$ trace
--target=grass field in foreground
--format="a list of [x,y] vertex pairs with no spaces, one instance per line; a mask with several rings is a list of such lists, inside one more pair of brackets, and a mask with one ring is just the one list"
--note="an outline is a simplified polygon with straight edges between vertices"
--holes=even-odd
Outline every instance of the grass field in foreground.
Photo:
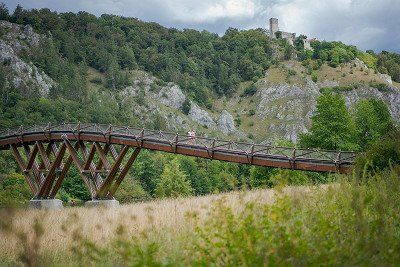
[[2,211],[0,241],[2,265],[13,265],[17,263],[25,263],[29,265],[100,265],[104,266],[119,265],[127,266],[194,265],[245,265],[250,266],[283,265],[396,265],[400,260],[400,169],[369,177],[367,182],[345,177],[339,183],[315,187],[288,187],[279,189],[251,191],[182,199],[170,199],[123,206],[116,209],[105,209],[71,208],[53,212],[25,210]]

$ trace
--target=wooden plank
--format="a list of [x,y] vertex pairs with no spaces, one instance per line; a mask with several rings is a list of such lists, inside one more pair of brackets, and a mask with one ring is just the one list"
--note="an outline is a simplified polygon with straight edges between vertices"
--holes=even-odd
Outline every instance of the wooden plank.
[[50,198],[54,198],[58,191],[61,186],[64,179],[73,161],[71,156],[69,156],[63,167],[59,176],[50,194]]
[[[49,169],[51,164],[50,165],[50,160],[49,160],[47,151],[45,150],[42,142],[36,142],[39,152],[40,155],[45,168],[48,169]],[[39,168],[42,169],[42,167]]]
[[28,159],[28,163],[26,167],[26,171],[32,171],[35,179],[35,183],[38,188],[40,184],[43,180],[44,182],[44,175],[40,172],[39,167],[36,161],[36,157],[38,150],[36,143],[33,148],[32,153],[28,144],[24,144],[25,153]]

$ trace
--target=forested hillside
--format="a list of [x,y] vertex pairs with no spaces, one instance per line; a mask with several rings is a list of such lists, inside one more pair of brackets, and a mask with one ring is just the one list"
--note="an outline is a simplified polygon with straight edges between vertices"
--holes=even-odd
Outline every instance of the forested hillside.
[[[107,123],[185,132],[190,127],[197,128],[199,134],[260,142],[267,140],[280,144],[335,149],[364,150],[393,129],[398,122],[400,104],[400,54],[385,52],[377,54],[372,51],[363,52],[354,47],[338,42],[316,41],[312,43],[313,51],[303,50],[303,36],[299,36],[293,47],[284,40],[271,39],[263,29],[239,30],[231,28],[222,36],[205,31],[179,30],[135,19],[111,15],[95,16],[85,12],[73,13],[56,13],[47,9],[27,10],[19,6],[10,12],[3,3],[0,7],[0,76],[0,124],[1,128],[45,122],[57,123],[65,121]],[[298,184],[320,183],[335,179],[331,175],[260,168],[147,152],[143,152],[119,192],[119,199],[126,202],[136,200],[181,195],[199,195],[242,188],[270,187],[281,183]],[[10,155],[4,153],[0,156],[1,192],[3,201],[17,200],[22,202],[29,198],[29,192]],[[72,168],[59,195],[64,201],[72,198],[86,200],[89,196],[76,170]]]

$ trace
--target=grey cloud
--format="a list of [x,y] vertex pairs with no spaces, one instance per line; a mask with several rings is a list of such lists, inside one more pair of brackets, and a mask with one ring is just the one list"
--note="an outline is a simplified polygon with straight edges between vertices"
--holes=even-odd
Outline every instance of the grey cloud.
[[[265,28],[269,17],[276,17],[280,19],[280,27],[285,30],[305,34],[310,37],[316,37],[322,40],[335,40],[356,45],[363,49],[386,50],[400,52],[400,0],[146,0],[61,0],[57,1],[51,0],[20,0],[19,3],[26,8],[39,8],[46,7],[61,12],[71,11],[76,12],[82,10],[98,15],[105,13],[139,18],[145,21],[155,21],[167,27],[203,29],[220,34],[223,34],[228,27],[235,27],[241,29],[246,29],[260,27]],[[11,10],[18,4],[13,0],[4,0]]]

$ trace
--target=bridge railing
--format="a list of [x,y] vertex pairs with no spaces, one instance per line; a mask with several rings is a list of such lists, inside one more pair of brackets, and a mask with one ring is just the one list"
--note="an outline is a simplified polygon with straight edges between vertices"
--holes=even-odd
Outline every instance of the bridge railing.
[[305,148],[298,148],[278,146],[267,144],[258,144],[223,140],[199,136],[193,137],[183,134],[174,133],[165,131],[150,130],[124,126],[118,126],[106,124],[80,123],[71,123],[49,124],[39,124],[28,126],[22,126],[9,129],[0,130],[0,139],[12,136],[39,133],[66,132],[77,133],[90,133],[113,136],[124,136],[141,140],[155,140],[168,143],[172,145],[180,145],[191,146],[212,151],[226,151],[230,153],[238,153],[247,155],[280,158],[287,160],[311,159],[319,161],[327,161],[341,164],[344,163],[352,164],[357,153],[350,151],[341,151],[325,150]]

